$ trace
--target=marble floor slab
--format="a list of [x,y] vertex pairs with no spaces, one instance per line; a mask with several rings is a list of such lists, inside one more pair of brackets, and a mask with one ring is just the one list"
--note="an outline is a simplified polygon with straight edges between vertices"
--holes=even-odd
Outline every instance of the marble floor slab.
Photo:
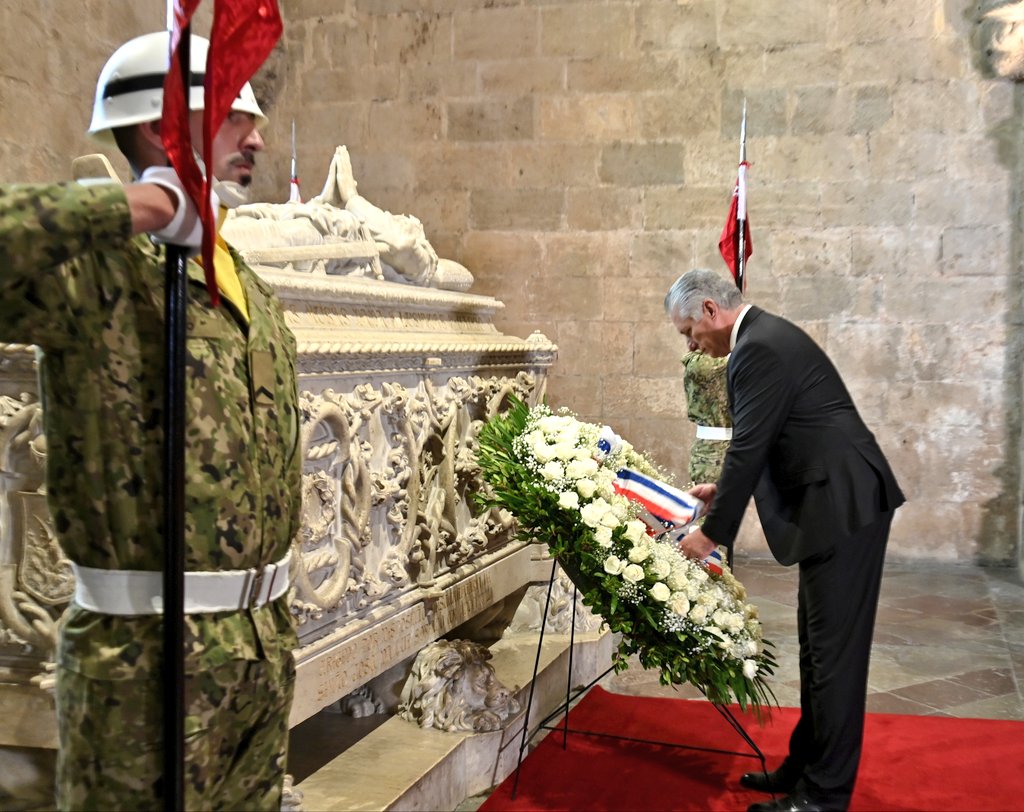
[[[880,712],[1024,720],[1024,583],[1016,570],[889,560],[884,573],[869,676],[868,711]],[[797,567],[782,567],[772,560],[738,558],[735,572],[748,590],[749,599],[759,607],[765,635],[774,641],[779,666],[771,684],[781,705],[799,705],[796,617]],[[609,690],[632,695],[696,697],[700,694],[691,688],[675,689],[659,685],[657,673],[645,672],[638,664],[624,672],[608,676],[602,684]]]

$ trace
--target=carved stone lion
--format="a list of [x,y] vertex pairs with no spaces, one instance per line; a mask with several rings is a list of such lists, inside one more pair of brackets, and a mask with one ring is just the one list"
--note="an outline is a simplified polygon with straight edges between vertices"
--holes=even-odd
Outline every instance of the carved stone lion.
[[486,732],[499,729],[521,709],[510,691],[496,679],[493,667],[487,662],[491,657],[490,651],[482,645],[466,640],[439,640],[425,647],[417,656],[402,692],[397,715],[422,727],[450,731]]
[[[981,17],[980,32],[984,53],[992,70],[997,76],[1017,81],[1024,79],[1024,0],[1013,0],[990,7]],[[991,0],[987,5],[993,6]]]

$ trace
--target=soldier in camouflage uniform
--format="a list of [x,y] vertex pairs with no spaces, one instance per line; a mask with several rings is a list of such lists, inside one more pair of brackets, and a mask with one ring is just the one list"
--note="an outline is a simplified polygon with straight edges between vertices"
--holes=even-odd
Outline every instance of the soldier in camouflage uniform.
[[[55,529],[80,585],[63,621],[58,647],[57,709],[60,741],[57,800],[61,809],[152,809],[162,805],[161,623],[159,590],[133,603],[111,578],[135,579],[151,588],[163,562],[162,406],[163,396],[164,249],[142,232],[162,233],[190,204],[164,181],[155,183],[0,186],[0,323],[4,340],[39,344],[39,377],[47,442],[47,490]],[[286,599],[289,545],[298,528],[300,465],[295,342],[272,290],[223,243],[216,270],[226,302],[212,308],[201,267],[188,263],[186,378],[186,600],[207,572],[227,577],[213,592],[232,606],[186,614],[186,804],[189,809],[279,809],[295,670],[292,653],[297,641]],[[237,103],[216,138],[212,170],[216,177],[246,184],[262,142],[255,127],[262,116],[250,91]],[[136,172],[164,160],[151,123],[125,125],[117,136]]]
[[687,400],[688,418],[698,426],[698,435],[692,443],[688,475],[692,484],[718,481],[730,440],[726,437],[714,438],[701,436],[701,434],[727,434],[721,431],[710,431],[706,429],[731,429],[732,423],[729,415],[726,382],[727,357],[715,358],[692,349],[682,359],[684,370],[684,388]]

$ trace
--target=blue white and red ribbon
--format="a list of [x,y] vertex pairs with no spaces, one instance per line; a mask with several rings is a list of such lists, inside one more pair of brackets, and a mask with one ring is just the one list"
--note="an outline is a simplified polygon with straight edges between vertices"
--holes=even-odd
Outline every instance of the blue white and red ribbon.
[[617,472],[617,476],[613,483],[614,490],[632,501],[640,503],[662,526],[656,532],[663,532],[667,529],[680,528],[687,525],[699,517],[703,504],[700,500],[668,484],[629,468],[622,468]]

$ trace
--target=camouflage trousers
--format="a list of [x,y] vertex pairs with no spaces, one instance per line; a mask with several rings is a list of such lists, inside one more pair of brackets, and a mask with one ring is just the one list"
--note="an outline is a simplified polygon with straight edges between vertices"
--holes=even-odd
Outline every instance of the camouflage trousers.
[[694,439],[691,449],[688,473],[693,484],[716,483],[721,473],[726,453],[729,447],[729,440],[720,440]]
[[[295,667],[290,654],[281,663],[235,660],[186,677],[185,763],[185,802],[187,810],[279,810],[287,755],[288,719],[294,687]],[[163,808],[162,779],[162,700],[160,680],[98,680],[62,668],[58,670],[57,701],[60,747],[57,766],[57,805],[60,810],[150,810]]]

